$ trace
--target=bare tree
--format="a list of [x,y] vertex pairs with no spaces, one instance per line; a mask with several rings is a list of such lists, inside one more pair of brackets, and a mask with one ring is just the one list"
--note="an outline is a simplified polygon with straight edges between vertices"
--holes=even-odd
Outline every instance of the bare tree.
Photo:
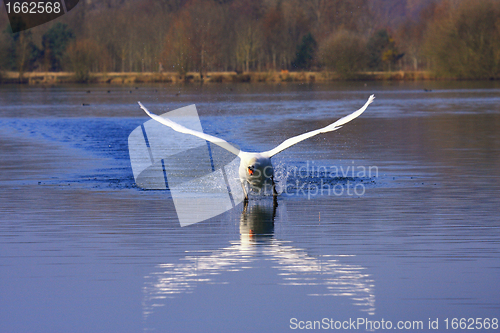
[[237,37],[236,52],[236,56],[238,63],[246,72],[250,72],[251,65],[255,64],[257,57],[257,53],[261,46],[260,39],[261,41],[260,30],[257,22],[252,20],[244,20],[244,22],[241,22],[237,31],[236,30]]
[[167,65],[167,68],[177,71],[184,79],[186,74],[192,68],[192,61],[191,57],[193,53],[192,46],[189,40],[189,32],[191,29],[190,25],[192,24],[190,13],[184,10],[173,23],[167,34],[164,45],[163,57],[164,61]]
[[200,77],[203,81],[203,75],[209,68],[213,68],[220,58],[220,47],[222,43],[220,37],[222,28],[221,21],[223,16],[219,5],[211,1],[196,0],[189,7],[190,16],[193,21],[189,26],[189,40],[191,44],[192,58],[194,66],[200,74]]
[[277,59],[279,55],[283,48],[283,43],[285,32],[285,25],[281,3],[280,2],[275,6],[271,7],[265,14],[263,20],[263,41],[268,52],[270,56],[273,71],[277,69]]
[[93,70],[99,70],[99,62],[102,58],[101,57],[100,47],[92,40],[88,39],[80,39],[70,45],[68,49],[68,54],[71,65],[76,77],[77,81],[82,82],[88,82],[90,78],[90,72]]

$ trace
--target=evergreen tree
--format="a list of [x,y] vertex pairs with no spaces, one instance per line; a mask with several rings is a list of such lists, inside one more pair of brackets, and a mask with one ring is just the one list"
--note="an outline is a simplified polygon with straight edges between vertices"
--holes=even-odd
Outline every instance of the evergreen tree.
[[299,69],[310,69],[312,66],[314,60],[317,47],[317,43],[311,33],[307,33],[302,39],[301,43],[297,46],[296,57],[292,64],[293,67]]
[[395,40],[391,37],[386,29],[381,29],[376,32],[369,40],[367,45],[369,56],[369,67],[374,70],[384,70],[383,65],[384,63],[388,64],[389,71],[391,69],[391,64],[398,62],[396,61],[405,55],[402,53],[400,54],[396,46]]
[[65,24],[58,22],[51,27],[42,37],[43,57],[45,61],[45,65],[47,70],[52,71],[59,71],[63,69],[62,63],[65,52],[68,45],[75,37],[75,36],[71,29],[68,28],[67,24]]

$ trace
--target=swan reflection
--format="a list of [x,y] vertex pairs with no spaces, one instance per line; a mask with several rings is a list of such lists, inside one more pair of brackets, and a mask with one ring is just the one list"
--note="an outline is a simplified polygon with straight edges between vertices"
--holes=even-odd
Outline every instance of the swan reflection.
[[[174,298],[186,293],[192,293],[199,284],[229,284],[229,279],[220,278],[221,274],[228,274],[258,267],[258,261],[267,260],[272,261],[272,267],[277,270],[277,275],[283,277],[280,285],[291,286],[316,286],[325,291],[318,293],[310,293],[309,296],[348,297],[352,304],[368,314],[373,315],[375,311],[375,298],[373,281],[362,266],[342,263],[342,258],[348,256],[322,255],[318,258],[311,256],[303,249],[294,247],[288,242],[275,239],[274,234],[274,222],[277,211],[276,205],[267,205],[260,203],[251,203],[243,208],[240,218],[240,240],[230,242],[229,246],[206,253],[189,254],[182,258],[179,263],[170,263],[158,265],[158,270],[146,277],[144,301],[144,315],[146,319],[157,307],[165,305],[168,298]],[[278,216],[282,215],[283,209],[282,204],[278,210]]]

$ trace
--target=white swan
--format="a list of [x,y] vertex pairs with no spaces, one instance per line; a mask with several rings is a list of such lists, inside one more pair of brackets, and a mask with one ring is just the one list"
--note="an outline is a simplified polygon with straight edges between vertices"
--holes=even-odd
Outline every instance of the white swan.
[[273,196],[277,195],[274,182],[274,171],[271,160],[273,156],[301,141],[319,134],[334,131],[338,129],[343,125],[360,116],[374,99],[374,95],[371,95],[363,107],[349,115],[344,117],[325,127],[290,138],[271,150],[259,153],[255,153],[245,152],[238,149],[224,140],[207,134],[189,129],[166,118],[163,118],[150,112],[141,102],[138,102],[139,106],[153,119],[169,127],[178,132],[193,135],[217,145],[232,153],[240,158],[239,175],[240,180],[245,196],[245,201],[248,201],[248,192],[246,186],[248,185],[255,189],[260,190],[266,184],[271,182],[273,190]]

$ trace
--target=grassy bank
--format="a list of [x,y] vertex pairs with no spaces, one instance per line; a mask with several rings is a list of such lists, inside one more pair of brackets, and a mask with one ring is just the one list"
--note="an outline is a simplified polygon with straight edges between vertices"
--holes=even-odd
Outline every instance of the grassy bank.
[[[367,72],[357,73],[346,79],[333,72],[296,72],[283,71],[279,72],[251,72],[247,73],[225,72],[210,72],[204,75],[203,82],[211,83],[254,82],[325,82],[347,80],[432,80],[437,78],[432,73],[424,71]],[[176,73],[150,73],[128,72],[126,73],[91,73],[88,83],[109,84],[125,84],[158,83],[201,82],[202,80],[199,73],[188,73],[184,77]],[[36,72],[24,73],[21,79],[18,72],[3,72],[1,76],[1,83],[19,84],[52,84],[79,83],[73,72]]]

